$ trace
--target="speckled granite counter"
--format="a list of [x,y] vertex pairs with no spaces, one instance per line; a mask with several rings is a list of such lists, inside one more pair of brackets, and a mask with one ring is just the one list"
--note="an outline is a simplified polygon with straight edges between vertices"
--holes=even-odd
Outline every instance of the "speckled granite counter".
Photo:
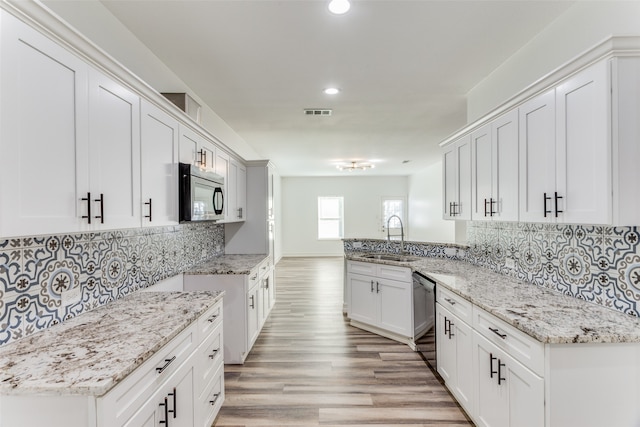
[[212,258],[197,265],[186,271],[184,274],[189,275],[210,275],[223,274],[246,275],[254,268],[267,258],[267,254],[259,254],[257,255],[224,255]]
[[102,396],[188,326],[223,297],[223,292],[139,292],[115,301],[16,342],[0,347],[0,394],[51,394],[64,395],[75,394],[95,396]]
[[403,263],[363,258],[357,253],[346,254],[347,259],[408,267],[434,280],[441,285],[538,340],[544,343],[599,343],[640,342],[640,319],[548,289],[487,270],[465,262],[438,258],[421,258],[415,262]]

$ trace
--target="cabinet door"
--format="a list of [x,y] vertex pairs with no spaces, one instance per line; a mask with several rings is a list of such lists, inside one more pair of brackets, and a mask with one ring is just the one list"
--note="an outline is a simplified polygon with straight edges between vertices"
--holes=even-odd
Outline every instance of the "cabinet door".
[[514,110],[493,121],[491,129],[492,135],[492,162],[493,166],[492,183],[492,194],[495,202],[493,219],[504,221],[518,221],[519,201],[518,174],[519,154],[518,111]]
[[458,181],[457,185],[458,199],[458,209],[455,218],[461,220],[471,220],[472,205],[471,184],[471,171],[472,167],[471,146],[470,135],[457,142],[457,155]]
[[[491,126],[489,123],[471,134],[472,154],[472,210],[471,214],[473,220],[488,220],[492,218],[490,214],[492,206],[490,202],[494,199],[494,195],[492,191],[493,173],[494,168],[492,150],[492,135]],[[492,208],[495,212],[495,203]]]
[[106,228],[139,227],[141,222],[140,187],[140,101],[139,97],[121,85],[96,70],[91,70],[90,75],[89,110],[89,125],[90,185],[93,202],[92,211],[99,227]]
[[563,223],[611,224],[612,218],[611,146],[610,117],[610,91],[609,62],[601,61],[567,80],[556,88],[557,125],[556,130],[556,162],[557,191],[563,198],[560,202]]
[[141,121],[141,188],[143,212],[142,225],[169,225],[178,223],[177,188],[178,184],[177,167],[179,135],[179,123],[163,111],[143,100],[141,107],[142,116]]
[[349,315],[350,319],[373,325],[377,325],[376,307],[377,299],[375,291],[375,278],[366,276],[353,275],[348,274],[348,284],[350,291],[350,296]]
[[262,323],[260,307],[260,294],[261,288],[259,284],[251,289],[247,294],[247,337],[248,339],[247,348],[251,348],[258,336],[261,328]]
[[456,322],[450,313],[439,304],[436,304],[436,320],[437,368],[438,372],[449,386],[454,386],[456,382],[456,359],[455,332],[450,329],[453,322],[454,327]]
[[[553,89],[521,105],[519,109],[519,155],[520,163],[519,167],[520,205],[519,216],[521,221],[530,222],[551,221],[555,220],[553,213],[545,213],[545,203],[547,212],[553,212],[555,183],[555,94]],[[550,199],[545,200],[545,194]]]
[[238,163],[237,167],[236,184],[236,199],[237,219],[243,221],[244,221],[246,217],[246,213],[247,173],[246,167],[242,164]]
[[457,183],[457,178],[456,155],[455,144],[452,144],[446,148],[443,154],[443,219],[454,219],[453,213],[455,212],[453,204],[458,202],[456,189]]
[[475,412],[475,378],[473,368],[473,329],[468,325],[453,315],[452,317],[455,339],[455,363],[456,379],[453,391],[458,401],[465,409],[471,417]]
[[88,67],[84,62],[46,37],[5,12],[0,10],[1,47],[0,76],[1,107],[0,115],[0,236],[4,237],[75,231],[88,227],[81,216],[86,214],[86,203],[80,200],[87,195],[89,182],[87,113]]
[[534,374],[497,347],[478,334],[474,332],[474,363],[478,380],[477,397],[477,424],[481,426],[494,427],[509,426],[516,427],[532,427],[544,425],[544,386],[543,379]]
[[211,171],[215,171],[215,146],[209,141],[189,128],[181,124],[180,129],[179,158],[181,163],[192,164],[207,169]]
[[413,306],[412,301],[412,297],[413,287],[411,282],[408,283],[385,279],[377,279],[376,284],[376,294],[379,301],[379,326],[385,330],[409,337],[413,337],[412,318],[412,310]]

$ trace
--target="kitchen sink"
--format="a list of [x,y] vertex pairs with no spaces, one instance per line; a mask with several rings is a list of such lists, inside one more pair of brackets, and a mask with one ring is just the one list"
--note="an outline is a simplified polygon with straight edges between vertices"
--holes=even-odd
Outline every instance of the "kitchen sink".
[[411,262],[416,261],[420,259],[420,257],[408,255],[394,254],[363,254],[358,257],[369,259],[378,260],[392,261],[399,262]]

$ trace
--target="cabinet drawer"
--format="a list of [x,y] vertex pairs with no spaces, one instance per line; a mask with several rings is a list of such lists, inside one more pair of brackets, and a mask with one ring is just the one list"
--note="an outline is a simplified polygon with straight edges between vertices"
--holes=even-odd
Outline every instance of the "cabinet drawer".
[[199,368],[196,380],[196,389],[199,394],[210,381],[216,371],[223,363],[223,355],[224,351],[223,344],[223,328],[222,323],[218,325],[201,345],[198,349],[196,363]]
[[377,267],[377,276],[381,278],[385,278],[405,282],[411,282],[411,270],[405,267],[401,267],[379,264]]
[[260,264],[258,268],[259,268],[258,273],[260,278],[263,278],[268,272],[271,266],[270,264],[270,260],[267,258]]
[[446,289],[441,286],[436,286],[436,301],[439,303],[453,314],[459,317],[463,321],[470,325],[473,325],[472,312],[472,305],[469,301]]
[[203,422],[196,427],[210,427],[212,424],[224,401],[225,396],[224,389],[224,370],[223,365],[220,365],[205,388],[205,389],[198,400],[196,411],[201,415],[197,418]]
[[221,300],[212,307],[204,314],[199,317],[198,322],[198,330],[199,338],[201,341],[206,339],[207,337],[218,325],[222,324],[223,316],[223,301]]
[[130,374],[101,399],[98,405],[102,412],[107,425],[115,424],[128,419],[156,392],[159,387],[177,371],[195,350],[197,343],[197,329],[195,323],[191,325],[158,351],[142,365]]
[[371,276],[376,276],[376,269],[377,265],[373,263],[366,263],[362,262],[348,261],[347,264],[347,272],[354,274],[359,274]]
[[259,266],[251,270],[249,275],[248,278],[248,289],[252,288],[259,282],[260,278],[260,273]]
[[544,344],[517,329],[480,308],[473,306],[473,325],[475,330],[498,347],[506,351],[509,355],[540,376],[544,376]]

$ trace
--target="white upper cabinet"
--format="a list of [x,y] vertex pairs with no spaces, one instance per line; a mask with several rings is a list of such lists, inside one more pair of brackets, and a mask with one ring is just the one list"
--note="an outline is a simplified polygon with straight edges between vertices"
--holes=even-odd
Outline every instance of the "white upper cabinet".
[[179,157],[181,163],[192,164],[206,169],[215,173],[216,147],[209,140],[184,125],[180,125]]
[[225,189],[224,194],[223,213],[225,222],[230,221],[230,215],[232,214],[229,209],[229,200],[230,188],[229,184],[230,162],[230,158],[228,154],[221,150],[216,150],[215,165],[215,172],[224,178],[224,187]]
[[611,142],[609,122],[610,88],[607,61],[601,61],[569,78],[553,89],[520,106],[520,194],[521,200],[520,219],[532,222],[553,222],[599,224],[610,224],[612,220],[611,171]]
[[0,10],[1,26],[0,103],[0,237],[4,237],[63,232],[81,229],[80,210],[86,208],[81,200],[87,189],[89,168],[88,161],[88,68],[86,64],[66,50],[5,12]]
[[612,220],[611,159],[611,135],[610,120],[611,90],[608,61],[601,61],[566,80],[556,88],[556,190],[563,199],[559,204],[563,213],[562,221],[569,223],[610,224]]
[[244,221],[246,216],[246,167],[241,163],[235,159],[231,158],[229,164],[229,175],[225,185],[226,189],[226,197],[227,215],[226,222],[233,222]]
[[141,210],[140,199],[140,98],[119,84],[95,70],[90,70],[89,112],[89,149],[90,181],[88,191],[92,194],[88,202],[91,206],[92,223],[99,224],[98,228],[124,228],[140,226]]
[[527,222],[539,222],[553,217],[554,192],[555,188],[555,94],[553,89],[521,105],[519,109],[520,125],[519,129],[520,161],[519,174],[520,198],[520,220]]
[[514,110],[475,131],[471,134],[472,154],[472,220],[487,220],[518,221],[518,114],[517,110]]
[[147,226],[171,225],[178,223],[178,167],[179,123],[167,114],[147,101],[143,101],[141,107],[141,186],[142,208],[142,225]]
[[470,136],[468,135],[456,141],[446,148],[443,157],[443,192],[444,196],[443,219],[471,220],[472,203],[471,190],[471,143]]

